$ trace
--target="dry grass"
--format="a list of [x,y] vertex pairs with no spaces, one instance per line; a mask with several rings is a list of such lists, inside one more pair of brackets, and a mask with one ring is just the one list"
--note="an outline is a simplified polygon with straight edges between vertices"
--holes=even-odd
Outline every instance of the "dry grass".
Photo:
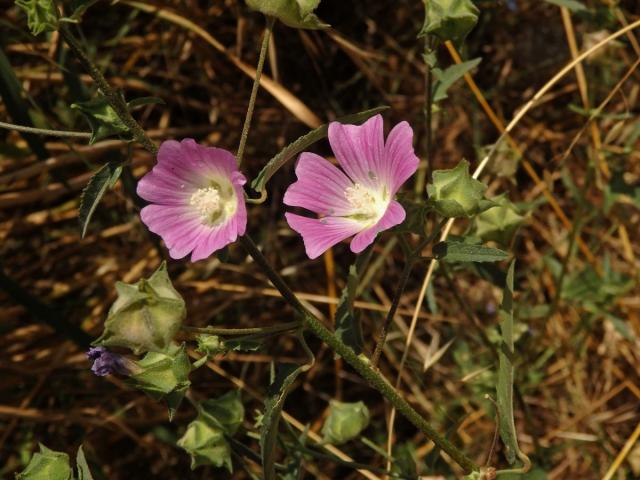
[[[550,479],[640,477],[640,447],[636,445],[640,415],[640,189],[638,72],[616,85],[638,58],[637,42],[624,34],[564,76],[512,130],[510,147],[501,148],[481,175],[493,192],[510,191],[511,199],[533,207],[511,250],[517,259],[519,321],[525,328],[518,342],[516,422],[523,450]],[[190,461],[173,443],[194,414],[186,405],[170,425],[164,408],[113,378],[94,378],[82,351],[59,332],[37,320],[65,320],[98,336],[118,280],[133,281],[153,271],[166,254],[140,225],[137,208],[122,184],[106,195],[85,239],[80,239],[77,217],[78,196],[95,166],[127,154],[125,143],[109,139],[90,146],[47,139],[48,160],[38,160],[18,134],[2,131],[0,139],[0,262],[7,276],[48,308],[39,311],[32,300],[0,291],[0,473],[11,476],[39,441],[52,448],[72,452],[82,443],[92,464],[108,478],[184,478]],[[264,21],[238,1],[176,1],[162,3],[171,18],[136,11],[128,2],[93,7],[82,22],[87,45],[112,83],[125,91],[128,98],[157,95],[167,103],[139,109],[134,115],[156,139],[192,136],[233,151],[237,147]],[[317,122],[382,104],[391,105],[386,125],[407,119],[415,128],[417,153],[424,153],[424,71],[417,34],[424,9],[419,1],[342,2],[323,0],[319,14],[334,26],[330,32],[300,32],[278,25],[266,73],[272,80],[268,91],[261,89],[245,158],[246,174],[252,178],[272,155]],[[616,15],[572,16],[544,2],[520,0],[518,12],[509,12],[502,2],[479,1],[483,19],[466,43],[464,58],[484,57],[474,76],[475,94],[464,81],[455,84],[436,119],[435,168],[450,167],[463,157],[479,164],[483,147],[497,140],[500,130],[539,89],[586,46],[592,33],[606,28],[611,33],[639,19],[636,2],[622,2]],[[416,268],[402,301],[380,368],[390,382],[398,377],[407,334],[415,312],[416,323],[399,385],[409,401],[459,443],[478,462],[506,466],[500,450],[489,452],[495,428],[491,404],[484,396],[493,393],[493,359],[440,270],[435,270],[425,305],[417,304],[427,265]],[[292,313],[239,247],[231,247],[228,261],[170,262],[170,276],[187,301],[190,325],[260,326],[290,320]],[[324,262],[305,259],[301,241],[284,223],[281,197],[293,177],[291,164],[271,180],[268,203],[250,209],[249,229],[271,261],[328,325],[353,256],[342,244]],[[72,117],[68,108],[79,93],[59,66],[59,40],[28,37],[22,16],[5,0],[1,44],[34,107],[34,115],[45,118],[53,128],[85,130],[84,120]],[[384,452],[387,443],[389,406],[319,343],[310,342],[318,361],[287,400],[287,423],[318,433],[330,398],[365,399],[373,415],[366,437]],[[247,413],[259,409],[269,379],[269,362],[304,358],[293,339],[279,336],[258,353],[227,355],[191,375],[196,397],[215,396],[237,386],[243,389]],[[360,302],[366,340],[372,344],[402,269],[402,253],[390,236],[381,237]],[[500,290],[474,271],[454,270],[455,290],[487,333],[494,329]],[[407,422],[396,419],[394,443],[414,443],[424,475],[447,470],[446,462]],[[595,303],[598,290],[575,276],[591,264],[595,280],[609,269],[627,278],[628,288]],[[330,463],[308,460],[308,478],[359,478],[362,474]],[[385,458],[360,441],[341,447],[342,453],[360,462],[384,467]],[[132,175],[139,178],[153,164],[151,156],[136,146],[132,151]],[[636,191],[607,209],[608,190],[620,187],[620,177]],[[558,298],[558,278],[588,288],[581,296]],[[598,106],[614,89],[618,89],[591,125],[575,108]],[[188,478],[219,478],[220,472],[201,467]],[[187,19],[213,37],[208,39],[175,16]],[[452,63],[451,51],[441,48],[441,63]],[[461,235],[469,225],[456,222],[452,233]],[[234,478],[249,478],[238,464]],[[256,441],[244,435],[241,441],[256,448]],[[90,77],[78,76],[90,92]],[[257,465],[247,460],[247,469],[258,472]],[[551,304],[550,312],[531,308]],[[8,117],[0,102],[0,120]],[[324,142],[315,151],[329,152]]]

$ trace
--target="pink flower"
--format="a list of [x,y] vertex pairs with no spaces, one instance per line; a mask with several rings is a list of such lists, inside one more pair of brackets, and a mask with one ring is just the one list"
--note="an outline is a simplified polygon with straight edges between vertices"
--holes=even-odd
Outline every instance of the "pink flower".
[[141,210],[141,218],[151,231],[161,236],[169,250],[170,256],[175,259],[183,258],[191,252],[191,260],[196,261],[209,257],[212,253],[233,242],[245,233],[247,218],[243,187],[247,180],[239,171],[233,154],[225,150],[198,145],[193,139],[185,139],[180,142],[170,140],[162,143],[157,156],[158,161],[154,168],[138,182],[137,195],[152,203]]
[[319,215],[319,219],[306,217],[290,213],[284,214],[291,228],[302,235],[307,254],[311,259],[316,258],[332,246],[353,235],[350,247],[354,253],[359,253],[373,242],[378,233],[404,222],[405,210],[394,198],[400,187],[417,169],[419,160],[414,153],[412,145],[413,131],[407,122],[401,122],[392,129],[385,144],[382,116],[376,115],[360,126],[331,123],[329,127],[329,142],[342,171],[318,155],[306,152],[301,154],[296,169],[297,181],[290,186],[284,195],[284,204],[291,206],[302,207]]

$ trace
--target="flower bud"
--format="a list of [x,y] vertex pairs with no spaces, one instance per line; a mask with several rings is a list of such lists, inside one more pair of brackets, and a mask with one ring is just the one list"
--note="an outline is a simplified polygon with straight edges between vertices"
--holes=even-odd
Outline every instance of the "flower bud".
[[178,445],[189,453],[191,457],[191,468],[194,469],[199,466],[209,464],[218,467],[225,467],[232,473],[232,468],[230,447],[225,437],[234,435],[242,423],[245,413],[238,391],[233,391],[217,398],[204,401],[198,408],[198,417],[189,424],[183,437],[178,441]]
[[324,29],[330,26],[322,22],[313,12],[320,2],[320,0],[246,0],[247,5],[252,9],[260,12],[267,16],[274,16],[286,25],[294,28],[311,29]]
[[497,206],[488,209],[477,216],[475,220],[476,230],[475,234],[485,241],[494,241],[505,246],[509,245],[518,228],[524,222],[524,217],[519,214],[516,208],[506,195],[502,195],[493,199]]
[[138,370],[130,376],[130,382],[137,388],[143,391],[155,400],[165,399],[169,408],[169,418],[172,419],[187,390],[190,386],[189,375],[192,368],[184,344],[180,346],[172,345],[165,353],[151,352],[147,353],[143,359],[135,363]]
[[477,23],[479,11],[471,0],[425,0],[425,22],[420,34],[420,36],[430,34],[437,36],[440,40],[445,41],[450,40],[456,42],[462,41]]
[[110,309],[103,334],[94,344],[105,346],[117,346],[130,348],[134,353],[138,354],[150,351],[155,352],[163,352],[168,348],[179,329],[186,315],[185,302],[172,285],[166,270],[166,265],[164,262],[149,279],[142,279],[134,284],[129,284],[118,282],[115,287],[119,296]]
[[450,218],[455,217],[470,217],[494,205],[491,201],[486,200],[483,196],[487,186],[471,177],[469,173],[469,163],[463,159],[455,168],[447,170],[437,170],[433,172],[431,184],[427,185],[427,190],[429,197],[429,202],[438,213],[444,217]]
[[338,445],[343,444],[355,438],[368,426],[370,417],[368,408],[362,401],[353,403],[340,402],[335,400],[331,400],[330,405],[330,413],[322,428],[323,437],[326,442]]
[[40,444],[40,453],[34,453],[26,468],[20,473],[16,475],[16,480],[33,480],[44,479],[73,480],[73,472],[70,463],[69,457],[66,453],[53,451]]

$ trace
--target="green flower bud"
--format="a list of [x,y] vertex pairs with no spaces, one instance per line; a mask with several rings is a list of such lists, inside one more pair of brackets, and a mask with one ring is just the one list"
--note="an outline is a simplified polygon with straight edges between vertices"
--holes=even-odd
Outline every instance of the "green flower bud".
[[463,159],[455,168],[447,170],[437,170],[432,173],[433,183],[427,185],[427,192],[429,196],[429,202],[438,213],[444,217],[470,217],[493,206],[493,202],[484,199],[484,193],[487,187],[481,182],[471,177],[469,173],[469,163]]
[[287,25],[294,28],[311,29],[323,29],[330,26],[322,22],[313,12],[317,7],[321,0],[246,0],[247,5],[252,9],[260,12],[265,15],[275,17]]
[[149,279],[143,279],[135,284],[127,284],[119,282],[115,285],[119,296],[110,309],[102,336],[93,343],[95,345],[128,347],[137,355],[148,351],[163,352],[168,348],[179,329],[186,315],[185,302],[172,285],[166,270],[166,266],[164,262]]
[[135,363],[137,367],[136,372],[129,377],[129,382],[135,387],[143,391],[155,400],[165,399],[169,408],[169,418],[172,419],[190,385],[189,376],[192,367],[183,342],[181,346],[172,345],[165,353],[150,352],[141,360]]
[[239,391],[232,391],[220,397],[202,402],[198,408],[198,418],[189,424],[183,437],[178,441],[178,445],[188,452],[191,456],[191,468],[195,470],[197,466],[209,464],[218,467],[225,467],[232,473],[232,466],[229,445],[225,437],[234,435],[241,425],[245,415],[245,411],[240,399]]
[[227,349],[226,348],[223,341],[219,336],[207,334],[201,334],[196,337],[197,345],[197,351],[209,356],[225,353]]
[[479,11],[471,0],[425,0],[425,22],[419,36],[430,34],[434,35],[443,41],[450,40],[456,42],[462,41],[477,23]]
[[476,230],[475,234],[485,241],[491,240],[503,245],[509,245],[518,228],[524,222],[524,217],[519,214],[516,208],[505,194],[493,199],[497,206],[491,208],[479,214],[475,220]]
[[325,441],[337,445],[343,444],[355,438],[368,426],[370,417],[368,409],[362,401],[353,403],[340,402],[335,400],[331,400],[330,405],[330,413],[322,428],[322,433]]
[[26,12],[27,16],[28,27],[34,35],[38,35],[43,32],[54,31],[58,29],[58,17],[55,4],[52,0],[16,0],[15,4],[20,7]]
[[68,455],[64,453],[51,450],[39,443],[40,453],[34,453],[26,468],[20,473],[16,475],[16,480],[43,480],[47,479],[64,480],[71,480],[73,477],[73,473]]

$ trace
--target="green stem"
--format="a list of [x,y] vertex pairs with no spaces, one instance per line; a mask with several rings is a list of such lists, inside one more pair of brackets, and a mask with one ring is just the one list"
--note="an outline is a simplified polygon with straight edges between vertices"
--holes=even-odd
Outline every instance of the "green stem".
[[401,274],[400,282],[394,296],[392,303],[380,332],[378,338],[374,352],[371,358],[371,363],[372,367],[376,368],[384,346],[388,332],[400,302],[401,297],[407,285],[414,262],[414,257],[408,254],[404,268]]
[[130,112],[127,104],[122,96],[110,86],[100,70],[91,60],[84,51],[80,43],[73,35],[66,25],[60,24],[59,30],[63,37],[78,60],[84,68],[94,80],[110,105],[122,121],[129,129],[134,138],[147,150],[155,155],[158,151],[158,147],[148,136],[142,128],[132,116]]
[[206,334],[224,336],[247,335],[255,335],[275,333],[281,332],[289,330],[293,330],[301,326],[300,321],[296,321],[282,324],[263,327],[247,328],[234,328],[212,327],[202,327],[182,326],[181,329],[187,332],[194,333]]
[[25,126],[10,124],[11,123],[0,122],[0,128],[8,129],[26,133],[31,133],[41,135],[54,136],[61,137],[84,138],[91,138],[92,134],[91,133],[71,131],[64,131],[47,129],[43,129]]
[[403,398],[396,391],[386,380],[365,361],[324,326],[321,321],[305,308],[285,282],[272,267],[248,235],[245,235],[239,239],[243,246],[279,291],[284,299],[289,303],[302,318],[304,326],[330,347],[364,378],[371,386],[377,390],[403,415],[428,438],[434,442],[436,446],[445,452],[467,472],[478,470],[478,466],[453,444],[439,433]]
[[241,165],[248,137],[250,127],[260,83],[261,76],[266,56],[268,50],[269,40],[275,20],[275,17],[268,16],[266,28],[264,33],[254,80],[248,107],[242,131],[236,159],[239,167]]

